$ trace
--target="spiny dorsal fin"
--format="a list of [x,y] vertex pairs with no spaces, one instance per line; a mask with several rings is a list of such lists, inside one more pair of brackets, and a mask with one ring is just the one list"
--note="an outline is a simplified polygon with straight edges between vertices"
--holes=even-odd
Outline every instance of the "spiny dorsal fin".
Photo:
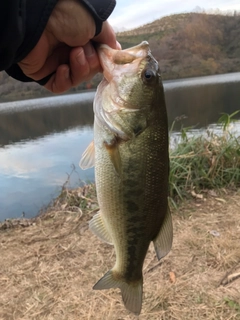
[[171,249],[172,245],[173,237],[173,232],[172,219],[171,214],[169,208],[168,208],[167,212],[160,230],[156,238],[153,240],[156,253],[157,257],[159,260],[166,256]]
[[94,142],[92,141],[84,152],[81,159],[79,163],[80,168],[84,170],[93,167],[95,164],[95,153]]
[[141,311],[142,303],[143,280],[143,278],[142,278],[138,281],[128,283],[122,279],[122,277],[117,276],[113,270],[110,270],[97,282],[93,288],[94,290],[98,290],[114,288],[120,288],[122,294],[122,298],[126,309],[132,312],[137,315],[139,315]]
[[103,241],[107,243],[112,244],[112,240],[110,235],[105,225],[101,215],[100,210],[96,215],[95,214],[91,220],[90,219],[89,226],[90,230]]

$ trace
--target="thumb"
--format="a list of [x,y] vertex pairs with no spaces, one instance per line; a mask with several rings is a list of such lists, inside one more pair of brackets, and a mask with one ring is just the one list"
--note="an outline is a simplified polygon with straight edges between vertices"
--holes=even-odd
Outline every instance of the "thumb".
[[121,45],[116,41],[116,36],[114,31],[110,24],[109,25],[108,21],[105,21],[102,26],[102,30],[100,34],[97,36],[93,38],[93,40],[99,43],[106,44],[109,46],[114,49],[121,49]]

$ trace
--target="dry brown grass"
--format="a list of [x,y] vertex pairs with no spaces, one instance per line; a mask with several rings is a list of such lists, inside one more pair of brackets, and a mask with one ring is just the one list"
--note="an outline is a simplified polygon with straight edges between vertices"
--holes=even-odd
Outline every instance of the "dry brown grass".
[[[106,319],[111,320],[138,319],[124,309],[119,290],[92,291],[92,286],[114,263],[114,252],[112,247],[101,242],[89,231],[87,222],[97,209],[93,186],[73,191],[64,191],[62,196],[48,212],[31,221],[25,220],[3,223],[0,227],[0,320],[13,319],[84,320]],[[177,211],[173,213],[174,229],[174,241],[171,253],[159,264],[151,246],[144,265],[144,295],[143,308],[139,319],[178,320],[221,320],[240,319],[240,251],[240,192],[235,192],[213,197],[208,194],[205,198],[186,203]]]

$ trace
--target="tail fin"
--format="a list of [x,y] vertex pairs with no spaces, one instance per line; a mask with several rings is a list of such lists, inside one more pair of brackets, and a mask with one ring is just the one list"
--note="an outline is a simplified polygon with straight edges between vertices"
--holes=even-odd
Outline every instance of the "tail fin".
[[125,306],[126,308],[127,309],[137,315],[139,315],[141,311],[142,303],[143,280],[143,278],[142,277],[139,281],[132,283],[128,283],[119,277],[115,276],[114,275],[114,271],[110,270],[95,284],[93,288],[94,290],[98,290],[114,288],[120,288],[122,294],[122,298]]

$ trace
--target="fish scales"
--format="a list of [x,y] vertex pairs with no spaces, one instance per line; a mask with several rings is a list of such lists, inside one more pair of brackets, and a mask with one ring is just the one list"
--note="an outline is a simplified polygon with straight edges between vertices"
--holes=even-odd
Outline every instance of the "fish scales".
[[[99,53],[104,72],[105,78],[99,86],[94,103],[95,120],[94,125],[94,154],[85,154],[82,163],[83,168],[86,158],[94,157],[95,170],[96,188],[100,212],[90,223],[90,229],[103,240],[113,244],[116,252],[116,262],[114,267],[95,285],[94,289],[120,288],[126,308],[136,314],[140,314],[142,301],[142,269],[144,261],[150,242],[153,241],[159,259],[166,255],[171,248],[172,238],[172,230],[171,217],[168,210],[168,177],[169,167],[168,144],[168,124],[163,89],[158,66],[151,54],[147,44],[144,42],[138,46],[118,52],[119,62],[121,55],[130,53],[132,57],[132,65],[128,64],[120,65],[118,70],[118,65],[113,69],[107,64],[106,60],[111,58],[114,65],[114,55],[116,50],[104,47],[99,49]],[[148,74],[154,77],[153,84],[145,84],[148,80]],[[114,78],[120,77],[117,82],[109,72],[118,74]],[[121,74],[121,68],[126,68]],[[129,73],[128,68],[133,69]],[[143,71],[147,75],[142,75]]]

